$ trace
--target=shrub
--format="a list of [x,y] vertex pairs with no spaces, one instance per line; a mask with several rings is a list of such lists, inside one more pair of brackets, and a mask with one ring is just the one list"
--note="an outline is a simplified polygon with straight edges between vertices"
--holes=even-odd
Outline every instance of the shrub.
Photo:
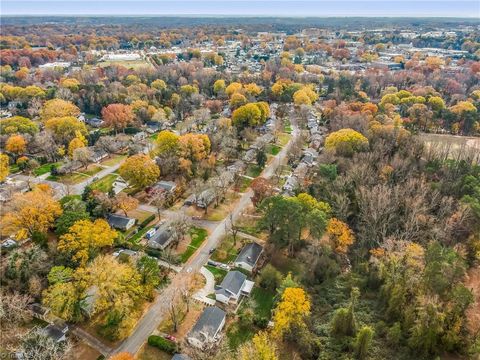
[[157,215],[153,214],[151,215],[144,220],[139,224],[139,228],[142,229],[147,226],[150,222],[154,220],[156,216]]
[[168,353],[173,354],[177,351],[177,347],[176,344],[162,337],[154,335],[150,335],[148,339],[148,345],[156,347]]

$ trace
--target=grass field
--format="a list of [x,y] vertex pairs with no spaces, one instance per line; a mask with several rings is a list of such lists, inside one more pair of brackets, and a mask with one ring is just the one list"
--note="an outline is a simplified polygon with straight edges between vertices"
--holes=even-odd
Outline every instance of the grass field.
[[113,174],[109,174],[104,177],[92,183],[91,186],[92,189],[101,191],[105,193],[107,193],[113,188],[113,184],[118,176],[119,175]]
[[227,271],[210,265],[206,265],[205,267],[214,275],[215,281],[218,284],[222,282],[227,273]]
[[47,179],[49,180],[61,182],[68,185],[72,185],[77,184],[85,180],[99,172],[103,169],[103,168],[95,164],[91,164],[85,169],[80,169],[77,171],[64,175],[50,175]]
[[100,165],[108,166],[112,166],[116,165],[124,160],[127,156],[125,155],[114,155],[113,157],[106,159],[100,163],[102,164]]
[[55,162],[57,163],[47,163],[42,165],[33,171],[34,175],[36,176],[40,176],[45,174],[51,171],[51,167],[53,166],[57,167],[60,166],[61,163],[59,162]]
[[181,262],[185,263],[197,250],[199,248],[206,238],[208,234],[206,230],[201,228],[193,227],[189,230],[189,234],[191,239],[190,243],[187,248],[180,256]]
[[244,239],[237,236],[236,244],[234,245],[233,236],[227,235],[221,242],[213,254],[212,253],[211,259],[215,261],[226,263],[232,262],[236,258],[238,251],[243,245]]
[[251,164],[251,165],[248,166],[246,173],[246,175],[254,178],[259,176],[263,169],[260,166]]
[[448,147],[453,153],[457,151],[465,148],[476,149],[480,152],[480,137],[474,137],[462,136],[443,134],[420,134],[419,137],[429,148],[433,146],[443,148]]

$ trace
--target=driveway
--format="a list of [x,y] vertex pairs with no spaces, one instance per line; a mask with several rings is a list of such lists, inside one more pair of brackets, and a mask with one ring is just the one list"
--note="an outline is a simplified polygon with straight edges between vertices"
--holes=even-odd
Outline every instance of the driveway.
[[200,273],[205,277],[206,281],[206,282],[205,286],[192,296],[194,299],[207,304],[210,305],[215,305],[215,301],[207,296],[215,292],[215,279],[213,274],[206,268],[202,266],[200,269]]

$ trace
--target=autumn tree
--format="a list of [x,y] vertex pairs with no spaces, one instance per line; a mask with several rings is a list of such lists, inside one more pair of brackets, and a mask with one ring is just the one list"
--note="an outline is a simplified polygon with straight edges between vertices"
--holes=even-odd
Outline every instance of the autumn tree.
[[21,135],[13,135],[8,138],[8,139],[5,146],[6,151],[7,151],[17,156],[25,152],[26,148],[26,142],[25,138]]
[[347,253],[349,246],[353,244],[354,240],[354,236],[352,231],[347,224],[335,218],[331,218],[328,223],[326,229],[330,240],[336,252],[343,254]]
[[325,148],[328,150],[333,150],[338,154],[344,156],[350,156],[357,151],[361,151],[367,148],[369,143],[367,138],[360,133],[352,129],[342,129],[338,131],[333,132],[328,135],[325,141]]
[[278,349],[276,343],[272,340],[267,332],[262,331],[254,335],[252,340],[242,345],[238,350],[237,354],[236,359],[243,360],[278,360]]
[[68,232],[59,238],[58,249],[59,251],[68,255],[74,263],[84,266],[86,262],[96,256],[102,247],[111,246],[114,240],[118,235],[116,231],[111,229],[109,224],[104,219],[98,219],[93,222],[89,220],[80,220],[75,223],[69,228]]
[[40,112],[41,120],[46,121],[52,118],[73,117],[77,117],[80,113],[80,109],[72,103],[68,101],[60,99],[53,99],[45,102]]
[[20,134],[24,134],[35,135],[39,130],[37,123],[27,118],[19,116],[12,116],[12,117],[0,120],[0,134],[3,135]]
[[5,229],[16,233],[18,238],[25,238],[39,233],[42,234],[52,227],[55,219],[62,214],[62,209],[59,203],[54,199],[52,190],[48,187],[36,187],[33,191],[22,194],[15,194],[10,205],[11,209],[5,216]]
[[54,117],[47,120],[44,127],[54,135],[55,140],[64,145],[68,145],[69,142],[76,137],[78,132],[83,136],[86,136],[88,133],[87,129],[84,123],[80,122],[79,120],[74,117]]
[[5,180],[9,173],[9,159],[8,155],[0,153],[0,182],[2,182]]
[[273,190],[273,186],[269,180],[262,177],[257,177],[251,182],[250,187],[253,191],[253,195],[251,199],[254,206],[256,206],[262,202],[263,200],[271,195]]
[[134,122],[135,116],[131,106],[122,104],[110,104],[102,109],[102,117],[108,127],[113,127],[115,131],[124,130],[126,127]]
[[307,295],[302,288],[286,288],[274,312],[274,324],[273,332],[274,336],[280,338],[296,328],[301,328],[305,326],[305,318],[310,315],[310,310],[311,306]]
[[69,142],[68,149],[68,154],[70,158],[73,158],[74,152],[78,149],[86,147],[87,143],[87,141],[80,131],[76,131],[75,134],[75,138],[74,138]]
[[166,156],[174,154],[178,151],[179,145],[179,136],[172,132],[167,130],[164,130],[157,134],[157,138],[155,140],[156,150],[155,148],[155,153],[160,156]]
[[128,217],[128,212],[134,210],[138,207],[139,203],[137,199],[123,192],[121,192],[115,196],[115,207],[123,211],[126,217],[127,215]]
[[119,174],[133,187],[137,189],[142,189],[148,186],[153,184],[159,178],[160,174],[160,169],[151,158],[146,155],[141,154],[137,154],[126,159],[124,163],[120,166],[119,170]]

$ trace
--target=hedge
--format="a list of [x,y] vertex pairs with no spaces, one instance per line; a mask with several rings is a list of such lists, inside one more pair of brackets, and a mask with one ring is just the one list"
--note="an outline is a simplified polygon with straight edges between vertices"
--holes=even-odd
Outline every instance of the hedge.
[[173,354],[177,351],[177,347],[175,343],[164,338],[159,336],[154,335],[150,335],[148,339],[148,345],[156,347],[168,353]]
[[156,215],[154,214],[151,215],[144,220],[139,224],[139,228],[141,228],[141,229],[148,225],[149,223],[155,219]]

